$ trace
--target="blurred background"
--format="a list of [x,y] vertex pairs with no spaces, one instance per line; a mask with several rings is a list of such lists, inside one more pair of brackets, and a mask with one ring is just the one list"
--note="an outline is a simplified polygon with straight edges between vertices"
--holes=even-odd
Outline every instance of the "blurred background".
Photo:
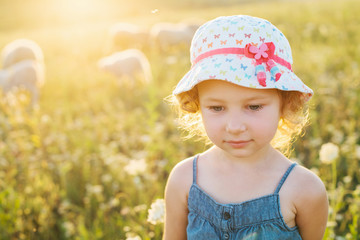
[[[178,128],[175,113],[164,100],[172,91],[177,82],[189,70],[189,47],[192,35],[199,25],[221,15],[247,14],[267,19],[280,29],[288,39],[292,47],[295,73],[316,92],[310,103],[310,123],[303,136],[294,143],[290,158],[315,172],[324,182],[328,191],[330,210],[328,226],[324,239],[360,239],[360,176],[359,172],[360,152],[359,120],[360,114],[359,84],[360,43],[360,2],[355,0],[265,0],[261,1],[221,0],[146,0],[127,1],[121,0],[0,0],[0,47],[2,52],[0,76],[0,217],[0,239],[161,239],[163,210],[162,202],[166,180],[173,166],[181,160],[207,149],[206,145],[193,139],[183,140],[184,134]],[[27,39],[32,41],[13,42],[20,39]],[[129,48],[138,50],[123,52]]]

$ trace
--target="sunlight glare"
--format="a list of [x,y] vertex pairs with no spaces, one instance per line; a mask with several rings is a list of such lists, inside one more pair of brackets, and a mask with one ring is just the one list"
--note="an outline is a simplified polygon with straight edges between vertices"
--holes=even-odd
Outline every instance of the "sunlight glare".
[[99,14],[99,13],[103,8],[105,4],[105,1],[97,0],[54,0],[54,3],[56,11],[62,19],[67,20],[73,21],[82,20],[88,20]]

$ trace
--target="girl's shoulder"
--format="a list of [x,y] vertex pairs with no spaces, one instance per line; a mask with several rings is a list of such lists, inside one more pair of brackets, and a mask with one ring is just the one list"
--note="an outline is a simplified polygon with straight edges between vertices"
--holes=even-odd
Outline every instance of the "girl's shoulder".
[[168,179],[167,188],[170,188],[175,191],[178,191],[178,193],[182,193],[182,195],[186,195],[186,198],[193,181],[193,163],[194,157],[190,157],[181,161],[175,165],[170,174]]
[[180,178],[179,180],[190,177],[192,181],[193,167],[193,165],[194,157],[190,157],[188,158],[183,160],[176,164],[172,170],[171,169],[170,177],[176,178]]
[[308,169],[300,165],[297,165],[294,169],[292,174],[291,174],[293,179],[292,180],[293,184],[299,192],[304,193],[308,193],[305,195],[312,195],[318,193],[324,194],[326,191],[324,184],[322,181],[315,173]]
[[327,199],[327,194],[325,186],[321,179],[314,173],[308,169],[300,165],[297,165],[289,176],[287,182],[289,183],[283,186],[292,193],[292,196],[294,196],[294,201],[295,205],[299,208],[305,207],[309,207],[309,203],[313,203],[315,204],[319,202],[324,202],[324,199]]

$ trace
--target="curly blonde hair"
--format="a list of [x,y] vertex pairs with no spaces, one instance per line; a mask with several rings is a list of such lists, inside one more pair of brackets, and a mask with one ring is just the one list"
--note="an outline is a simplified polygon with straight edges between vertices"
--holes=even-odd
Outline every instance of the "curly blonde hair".
[[[308,122],[309,118],[308,106],[306,100],[301,92],[293,91],[284,91],[278,90],[281,102],[281,115],[276,134],[271,143],[273,147],[279,150],[285,155],[289,156],[291,152],[291,145],[303,132],[304,128]],[[171,105],[175,106],[178,113],[178,123],[180,128],[186,131],[187,135],[184,137],[187,139],[196,137],[196,140],[205,140],[207,144],[211,144],[211,142],[208,138],[203,125],[200,110],[199,100],[197,86],[186,92],[181,93],[176,96],[172,95],[166,99]]]

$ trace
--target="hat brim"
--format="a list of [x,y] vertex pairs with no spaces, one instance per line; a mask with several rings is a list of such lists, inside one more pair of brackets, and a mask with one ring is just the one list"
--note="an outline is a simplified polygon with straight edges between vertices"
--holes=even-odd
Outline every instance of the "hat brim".
[[260,85],[255,74],[255,60],[248,58],[243,55],[233,54],[228,54],[226,55],[218,55],[206,58],[202,60],[192,67],[179,82],[172,94],[176,95],[190,90],[197,84],[204,81],[213,79],[222,80],[244,87],[260,89],[278,89],[284,91],[297,91],[302,93],[307,101],[312,97],[313,91],[301,81],[301,79],[293,72],[287,68],[279,64],[277,64],[281,73],[281,77],[276,81],[271,75],[270,71],[266,71],[266,86]]

